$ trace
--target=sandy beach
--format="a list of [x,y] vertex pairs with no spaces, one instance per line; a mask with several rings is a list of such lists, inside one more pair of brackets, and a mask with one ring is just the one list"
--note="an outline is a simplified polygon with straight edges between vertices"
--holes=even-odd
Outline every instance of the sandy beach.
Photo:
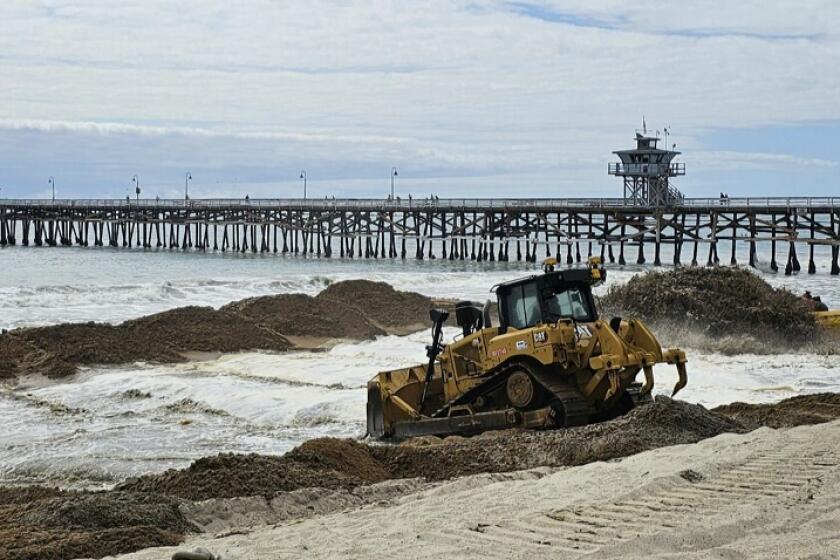
[[563,469],[536,469],[504,474],[478,474],[443,483],[357,509],[262,527],[256,515],[242,525],[235,523],[218,531],[222,536],[203,535],[189,538],[182,547],[149,549],[118,558],[137,560],[168,558],[174,551],[201,546],[226,558],[348,558],[375,557],[388,550],[407,558],[533,558],[537,557],[664,558],[781,558],[837,558],[840,536],[836,530],[840,515],[840,421],[825,424],[776,430],[763,428],[747,434],[725,434],[694,444],[657,449],[612,462],[599,462]]

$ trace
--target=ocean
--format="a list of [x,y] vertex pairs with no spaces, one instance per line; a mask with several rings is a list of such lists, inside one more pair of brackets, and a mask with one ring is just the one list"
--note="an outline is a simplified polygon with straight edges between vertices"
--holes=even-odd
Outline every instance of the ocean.
[[[423,361],[428,331],[404,337],[384,336],[372,341],[339,344],[319,352],[238,353],[204,361],[167,365],[138,363],[112,367],[90,367],[67,379],[29,378],[0,388],[0,483],[47,483],[70,487],[108,487],[130,476],[186,466],[196,458],[223,452],[281,453],[310,438],[323,436],[354,437],[364,435],[365,383],[379,370]],[[488,289],[497,282],[534,272],[540,265],[521,263],[479,263],[439,260],[329,260],[267,254],[232,254],[78,247],[44,248],[8,247],[0,250],[0,328],[92,321],[116,322],[184,305],[219,306],[237,299],[265,294],[297,292],[315,294],[333,281],[360,278],[387,282],[398,288],[437,297],[483,300],[492,297]],[[804,353],[725,356],[687,347],[690,383],[679,397],[708,406],[735,401],[768,402],[803,393],[840,390],[840,357]],[[830,276],[822,266],[816,275],[801,274],[791,277],[757,271],[772,284],[819,295],[833,308],[840,307],[840,278]],[[657,392],[667,393],[677,378],[669,367],[657,367]],[[609,267],[608,283],[625,282],[643,268]]]

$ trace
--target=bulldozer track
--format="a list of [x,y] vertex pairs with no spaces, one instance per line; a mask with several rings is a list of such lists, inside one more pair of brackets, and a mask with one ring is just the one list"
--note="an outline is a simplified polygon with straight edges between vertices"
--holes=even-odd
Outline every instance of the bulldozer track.
[[554,398],[552,405],[557,409],[561,409],[564,415],[563,426],[570,427],[583,425],[588,422],[590,411],[587,403],[578,390],[571,386],[563,380],[553,376],[549,373],[541,370],[529,371],[534,377]]
[[521,365],[519,364],[509,364],[501,369],[497,372],[489,377],[482,383],[465,392],[430,415],[433,419],[446,416],[451,407],[469,403],[475,400],[479,396],[496,388],[506,381],[507,377]]
[[807,495],[826,475],[840,471],[840,449],[813,450],[804,455],[793,452],[772,452],[757,455],[707,477],[690,471],[670,477],[651,492],[641,495],[636,492],[609,503],[549,510],[491,524],[478,523],[465,529],[447,528],[438,535],[442,542],[451,543],[454,550],[482,550],[482,555],[493,558],[511,558],[511,551],[516,551],[515,557],[543,557],[562,552],[564,556],[592,554],[610,546],[621,545],[701,522],[704,518],[748,502],[789,500],[794,501]]
[[578,390],[571,386],[564,380],[544,370],[521,363],[511,363],[491,376],[484,382],[464,393],[432,414],[433,418],[445,416],[449,409],[453,406],[470,403],[481,395],[494,390],[501,386],[514,371],[525,369],[553,398],[552,404],[565,415],[563,427],[584,425],[588,422],[590,411],[587,403]]

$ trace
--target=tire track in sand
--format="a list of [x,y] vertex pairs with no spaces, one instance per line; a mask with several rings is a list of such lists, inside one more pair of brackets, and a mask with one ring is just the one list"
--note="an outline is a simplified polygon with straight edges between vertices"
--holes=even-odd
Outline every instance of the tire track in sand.
[[597,552],[606,547],[660,534],[698,523],[701,518],[750,502],[793,498],[818,486],[821,479],[840,467],[840,449],[835,446],[811,449],[802,454],[800,446],[760,453],[741,462],[729,464],[707,477],[693,471],[683,471],[680,475],[660,479],[642,489],[645,493],[637,491],[605,504],[592,504],[527,514],[509,522],[481,523],[466,528],[439,529],[434,538],[455,552],[476,549],[489,558],[511,558],[511,550],[524,557],[557,553],[584,555]]

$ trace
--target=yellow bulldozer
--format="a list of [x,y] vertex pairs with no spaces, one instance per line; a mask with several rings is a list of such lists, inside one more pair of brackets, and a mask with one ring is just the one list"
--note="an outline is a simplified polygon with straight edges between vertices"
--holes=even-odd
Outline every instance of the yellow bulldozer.
[[[591,288],[604,282],[607,274],[598,258],[591,258],[586,268],[555,270],[556,259],[545,259],[543,273],[495,285],[499,325],[493,327],[490,301],[481,308],[468,301],[455,304],[455,319],[461,330],[449,344],[441,343],[448,311],[431,309],[432,343],[427,348],[428,363],[379,373],[368,383],[367,428],[370,437],[399,439],[423,435],[475,434],[484,431],[517,427],[542,429],[577,426],[616,417],[643,403],[650,402],[654,380],[652,367],[658,363],[675,364],[679,377],[672,394],[686,386],[686,355],[679,349],[663,350],[652,332],[639,320],[615,317],[607,322],[599,318]],[[645,383],[635,382],[641,371]]]
[[817,325],[825,329],[828,329],[836,333],[840,332],[840,310],[827,310],[825,311],[817,311],[813,312]]

